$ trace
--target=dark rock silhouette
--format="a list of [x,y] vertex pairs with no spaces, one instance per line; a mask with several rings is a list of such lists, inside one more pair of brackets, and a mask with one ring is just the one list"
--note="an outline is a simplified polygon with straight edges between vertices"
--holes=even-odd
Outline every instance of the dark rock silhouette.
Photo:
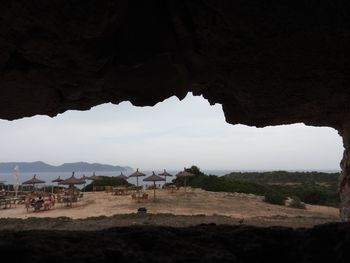
[[[341,201],[341,215],[344,220],[350,219],[350,107],[349,84],[350,62],[350,1],[340,0],[295,0],[291,1],[189,0],[183,1],[163,0],[136,1],[126,0],[52,1],[2,0],[0,11],[0,118],[10,120],[41,114],[52,116],[70,109],[86,110],[95,105],[108,102],[117,103],[128,100],[135,105],[141,106],[152,105],[174,95],[181,99],[190,91],[207,98],[211,104],[218,103],[222,104],[227,122],[233,124],[239,123],[258,127],[302,122],[308,125],[333,127],[338,130],[343,139],[345,151],[341,165],[343,173],[339,181]],[[273,230],[258,230],[261,235],[256,239],[242,239],[247,245],[229,256],[247,262],[250,256],[257,258],[272,257],[276,250],[282,261],[298,259],[305,252],[305,258],[342,261],[347,255],[348,235],[343,234],[341,224],[309,231]],[[22,253],[17,253],[14,249],[32,239],[24,232],[20,240],[16,239],[16,246],[2,245],[3,255],[40,257],[42,251],[32,254],[30,249],[22,246]],[[201,247],[189,249],[176,244],[179,251],[190,251],[179,255],[189,258],[204,254],[193,252]],[[122,247],[104,251],[98,249],[95,255],[123,255]],[[60,233],[71,237],[70,241],[86,242],[82,237],[92,233],[69,233]],[[152,248],[151,242],[143,242],[145,246],[135,245],[146,256]],[[212,253],[201,257],[205,259],[226,257],[225,250],[221,254]],[[138,255],[128,254],[124,261],[147,259]],[[286,237],[275,243],[269,243],[274,234]],[[35,236],[49,237],[47,232],[36,232]],[[299,243],[307,234],[311,243]],[[14,240],[14,233],[5,233],[7,238]],[[90,257],[88,248],[81,247],[82,251]],[[287,251],[286,246],[296,248]],[[290,237],[290,244],[284,242]]]
[[350,255],[349,247],[350,243],[350,223],[341,223],[316,226],[312,229],[300,229],[294,230],[290,228],[280,227],[261,228],[249,226],[228,226],[211,224],[185,228],[142,226],[115,228],[99,231],[32,231],[18,232],[0,231],[0,251],[4,258],[10,257],[13,261],[38,262],[44,262],[48,260],[56,262],[103,262],[107,261],[130,262],[262,262],[348,262]]

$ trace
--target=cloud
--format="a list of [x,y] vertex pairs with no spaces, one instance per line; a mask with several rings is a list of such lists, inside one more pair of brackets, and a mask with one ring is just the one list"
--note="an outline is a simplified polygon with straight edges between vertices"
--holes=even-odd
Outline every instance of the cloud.
[[134,107],[127,101],[118,105],[106,104],[94,107],[89,111],[68,111],[55,117],[39,116],[12,121],[0,121],[0,142],[2,151],[0,161],[33,161],[40,160],[53,164],[60,164],[64,162],[84,161],[126,165],[148,169],[180,169],[184,166],[195,164],[205,169],[338,169],[343,149],[340,137],[334,129],[328,128],[310,127],[300,124],[261,128],[248,127],[243,125],[231,125],[225,122],[221,105],[210,106],[208,102],[201,97],[195,97],[190,94],[180,102],[175,96],[152,107]]

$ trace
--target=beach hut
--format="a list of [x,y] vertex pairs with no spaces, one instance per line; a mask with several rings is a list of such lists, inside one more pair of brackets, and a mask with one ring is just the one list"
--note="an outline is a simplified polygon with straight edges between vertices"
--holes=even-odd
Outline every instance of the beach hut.
[[157,175],[162,176],[163,176],[165,180],[165,184],[166,182],[166,177],[172,177],[173,175],[168,173],[164,168],[164,172]]
[[175,176],[180,177],[184,177],[184,188],[186,193],[186,185],[187,177],[192,177],[195,175],[189,172],[185,170],[187,169],[185,167],[184,170],[180,172]]
[[154,196],[153,201],[155,201],[156,193],[155,194],[156,190],[156,186],[155,182],[158,181],[165,181],[165,179],[155,174],[153,170],[152,174],[153,173],[151,176],[147,177],[144,179],[143,180],[143,181],[152,182],[154,183],[154,189],[153,187],[154,192]]
[[33,188],[35,188],[35,185],[38,184],[47,183],[44,181],[36,178],[36,174],[34,174],[33,178],[22,183],[22,184],[29,185],[33,185]]
[[139,172],[138,168],[137,167],[137,171],[130,175],[129,176],[128,178],[136,177],[137,179],[137,188],[138,198],[139,196],[139,189],[138,185],[139,186],[138,182],[138,178],[140,177],[147,176],[143,173]]

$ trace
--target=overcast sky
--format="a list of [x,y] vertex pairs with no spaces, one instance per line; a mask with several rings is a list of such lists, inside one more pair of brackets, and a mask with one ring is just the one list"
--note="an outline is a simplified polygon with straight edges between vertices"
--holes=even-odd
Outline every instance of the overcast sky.
[[143,170],[179,170],[194,164],[205,170],[229,169],[240,170],[271,170],[280,169],[295,170],[300,169],[307,170],[338,169],[343,150],[341,139],[335,129],[310,127],[300,124],[273,127],[259,128],[226,124],[221,105],[210,106],[208,102],[201,97],[193,97],[190,92],[182,102],[175,97],[170,98],[154,107],[134,107],[128,101],[118,105],[106,104],[95,107],[88,111],[68,111],[55,117],[39,116],[17,120],[12,122],[0,120],[0,162],[19,161],[34,161],[41,160],[50,164],[57,165],[67,162],[85,161],[130,166],[135,169],[138,167]]

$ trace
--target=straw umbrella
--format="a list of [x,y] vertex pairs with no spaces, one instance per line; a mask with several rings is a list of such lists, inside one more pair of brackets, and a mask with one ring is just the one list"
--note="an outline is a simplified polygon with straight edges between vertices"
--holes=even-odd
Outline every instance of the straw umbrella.
[[89,177],[87,175],[86,177],[84,173],[83,176],[80,178],[79,179],[83,181],[84,181],[84,187],[83,190],[84,188],[83,192],[85,192],[86,180],[93,180]]
[[130,175],[129,176],[128,178],[135,177],[137,178],[137,188],[138,198],[139,196],[139,192],[138,185],[139,187],[138,182],[138,177],[146,176],[145,174],[138,171],[138,169],[137,167],[137,171]]
[[67,179],[63,180],[60,182],[58,183],[64,185],[69,185],[71,187],[77,184],[82,184],[86,183],[85,180],[79,179],[81,178],[77,178],[74,176],[74,172],[73,172],[71,177]]
[[99,176],[96,176],[94,171],[93,174],[91,177],[88,178],[91,180],[93,180],[93,192],[94,190],[94,185],[95,181],[103,179]]
[[126,176],[121,172],[120,175],[116,176],[116,178],[127,180],[129,178]]
[[71,190],[71,197],[70,204],[72,204],[72,197],[74,194],[74,185],[82,184],[86,183],[85,180],[80,180],[82,179],[77,178],[74,176],[74,172],[73,172],[71,177],[67,179],[60,182],[59,184],[65,185],[69,185],[69,187]]
[[153,170],[152,174],[153,173],[152,175],[142,180],[145,181],[153,181],[154,185],[154,197],[153,201],[155,201],[156,193],[155,195],[156,186],[155,182],[158,181],[165,181],[165,179],[161,177],[156,175],[154,172]]
[[195,175],[187,171],[186,172],[186,168],[183,169],[185,170],[180,172],[175,176],[180,177],[184,177],[184,183],[185,193],[186,191],[186,183],[187,177],[190,177],[195,176]]
[[168,173],[164,168],[164,172],[157,175],[162,176],[164,176],[165,182],[166,184],[166,177],[172,177],[173,175]]
[[36,174],[34,174],[33,178],[22,183],[22,184],[33,185],[34,190],[35,189],[35,185],[38,184],[47,183],[44,181],[36,178]]
[[[64,180],[60,178],[60,176],[57,178],[53,180],[52,181],[52,182],[56,182],[59,183],[63,181],[64,181]],[[52,194],[53,192],[53,184],[52,186]]]

